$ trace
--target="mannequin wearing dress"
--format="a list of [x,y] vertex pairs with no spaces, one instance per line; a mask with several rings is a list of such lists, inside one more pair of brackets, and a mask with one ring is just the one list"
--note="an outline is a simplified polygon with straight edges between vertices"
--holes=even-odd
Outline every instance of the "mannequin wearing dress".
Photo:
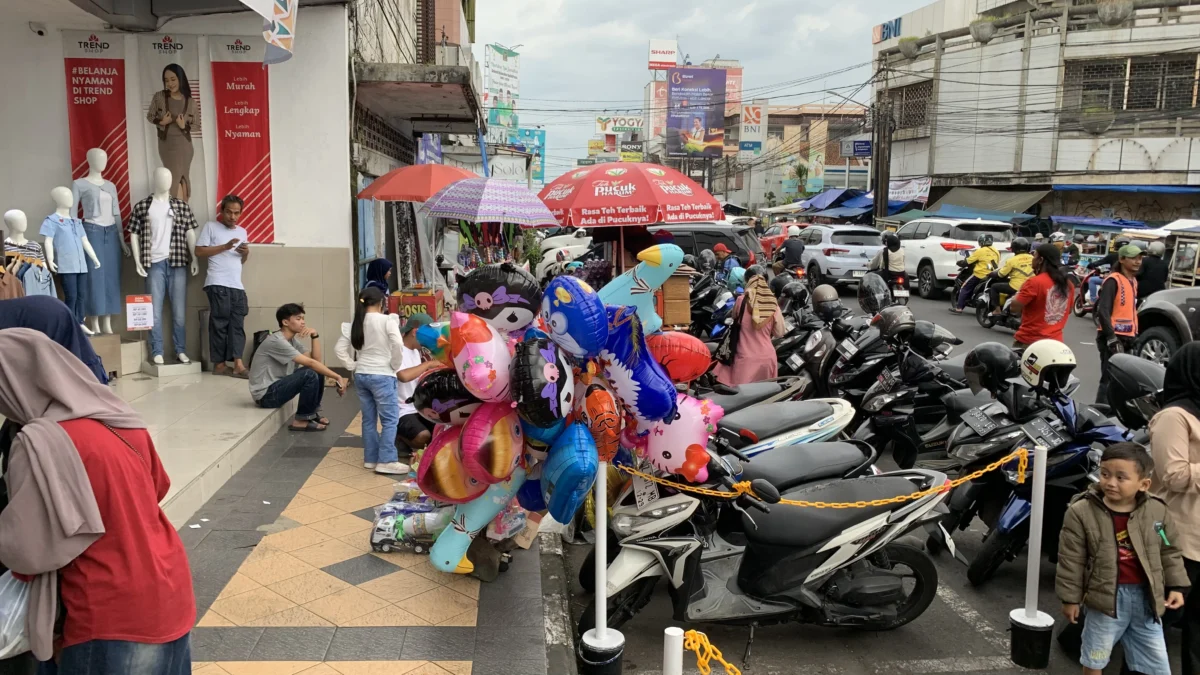
[[23,287],[26,295],[56,295],[52,276],[47,266],[43,249],[40,244],[26,239],[27,225],[26,213],[19,210],[10,210],[4,214],[5,230],[8,236],[4,241],[5,264],[9,273],[19,280]]
[[87,335],[94,334],[84,323],[84,297],[87,291],[86,280],[88,260],[93,265],[93,269],[100,269],[101,263],[87,238],[81,221],[75,218],[72,213],[74,202],[71,189],[64,187],[52,188],[50,195],[56,206],[55,212],[44,219],[39,232],[45,237],[44,243],[45,255],[50,270],[58,274],[63,287],[64,300]]
[[103,174],[108,162],[107,152],[100,148],[92,148],[87,153],[89,172],[86,177],[75,180],[72,186],[75,211],[81,209],[85,232],[102,263],[101,268],[90,273],[88,279],[88,291],[84,303],[90,329],[94,332],[113,333],[111,317],[122,312],[123,305],[120,290],[121,256],[130,253],[122,235],[121,217],[116,188],[113,183],[104,179]]

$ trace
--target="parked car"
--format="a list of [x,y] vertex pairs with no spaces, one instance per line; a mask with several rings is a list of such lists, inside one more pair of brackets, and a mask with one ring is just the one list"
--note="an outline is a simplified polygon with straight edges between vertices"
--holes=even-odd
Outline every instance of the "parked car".
[[851,225],[810,225],[800,233],[799,238],[805,245],[805,251],[802,257],[805,266],[807,278],[811,287],[824,283],[839,285],[852,283],[863,277],[867,270],[869,262],[882,247],[881,232],[870,227]]
[[1171,356],[1184,344],[1193,340],[1200,331],[1200,287],[1171,288],[1157,292],[1144,299],[1138,311],[1138,321],[1139,333],[1132,352],[1138,356],[1165,365]]
[[961,259],[963,251],[969,251],[978,247],[977,238],[984,233],[989,233],[993,236],[994,244],[1003,259],[1008,257],[1011,241],[1015,238],[1011,224],[999,221],[975,219],[933,218],[923,218],[908,223],[897,230],[905,255],[906,271],[909,279],[916,279],[919,294],[924,298],[932,298],[954,283],[960,271],[957,262]]
[[674,243],[682,248],[685,254],[697,255],[700,251],[710,250],[718,243],[725,243],[738,258],[744,267],[769,260],[765,255],[759,240],[754,234],[752,227],[732,225],[726,222],[698,222],[696,223],[680,223],[654,226],[647,228],[651,234],[664,230],[671,233],[674,239]]

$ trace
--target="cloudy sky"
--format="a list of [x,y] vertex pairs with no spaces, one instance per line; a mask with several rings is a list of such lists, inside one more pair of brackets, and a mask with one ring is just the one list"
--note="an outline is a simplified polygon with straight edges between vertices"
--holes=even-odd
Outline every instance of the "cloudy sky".
[[838,100],[820,92],[837,87],[846,94],[871,76],[869,65],[808,83],[795,82],[871,61],[871,27],[927,4],[932,0],[745,0],[740,6],[728,0],[488,0],[477,3],[476,56],[482,62],[481,44],[521,45],[520,126],[540,125],[547,130],[547,181],[573,167],[575,158],[584,157],[598,112],[641,113],[644,87],[651,77],[646,64],[649,38],[678,38],[681,50],[695,64],[713,57],[740,59],[744,69],[744,89],[748,98],[775,84],[769,95],[773,103],[794,104]]

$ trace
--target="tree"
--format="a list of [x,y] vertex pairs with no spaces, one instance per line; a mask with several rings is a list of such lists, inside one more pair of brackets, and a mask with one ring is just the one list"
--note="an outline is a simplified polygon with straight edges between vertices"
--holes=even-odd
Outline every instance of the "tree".
[[770,191],[765,194],[765,198],[768,203],[768,207],[772,207],[776,206],[776,202],[777,198],[773,191]]
[[792,168],[795,179],[799,181],[801,187],[806,183],[808,174],[808,167],[798,161]]

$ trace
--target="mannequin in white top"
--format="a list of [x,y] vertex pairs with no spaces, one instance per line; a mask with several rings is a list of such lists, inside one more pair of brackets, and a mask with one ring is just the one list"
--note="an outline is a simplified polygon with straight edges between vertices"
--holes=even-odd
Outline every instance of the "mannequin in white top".
[[[107,166],[108,158],[106,151],[100,148],[92,148],[85,153],[90,172],[82,180],[98,188],[108,188],[94,193],[100,201],[96,214],[90,217],[86,207],[84,211],[85,220],[92,225],[108,228],[119,225],[119,217],[113,215],[115,211],[113,202],[116,190],[112,183],[103,177],[103,173]],[[112,334],[112,313],[99,316],[93,315],[88,318],[89,329],[97,333]],[[119,257],[114,260],[110,256],[107,265],[116,269],[106,269],[106,274],[115,274],[119,286],[120,264]],[[130,250],[120,229],[118,229],[116,238],[122,253],[127,258],[130,254]],[[112,283],[109,279],[100,280],[99,275],[91,280],[92,285],[99,283],[103,286],[107,286],[106,281]],[[99,287],[92,289],[93,297],[103,292]],[[79,191],[79,181],[76,181],[76,197]],[[94,246],[102,245],[93,241]],[[95,304],[89,300],[88,305]],[[111,255],[115,255],[115,249]]]
[[[147,221],[149,229],[147,240],[153,254],[162,246],[164,250],[169,250],[173,224],[171,200],[172,176],[170,170],[164,167],[158,167],[154,171],[152,184],[153,188]],[[183,306],[175,307],[174,298],[186,298],[186,291],[182,288],[168,287],[167,297],[158,297],[151,291],[155,306],[156,324],[151,337],[151,349],[162,347],[161,338],[155,338],[155,333],[161,336],[161,320],[163,303],[169,299],[172,304],[172,309],[177,361],[184,364],[192,363],[183,349]],[[137,274],[142,277],[148,277],[148,271],[143,264],[141,255],[142,237],[135,234],[130,239],[131,252]],[[194,277],[200,269],[195,254],[197,235],[194,229],[187,229],[186,234],[186,244],[191,254],[190,273]],[[152,354],[152,361],[159,366],[165,363],[162,353]],[[153,279],[148,286],[153,286]]]
[[[66,303],[77,317],[85,334],[90,335],[95,334],[82,320],[82,295],[87,289],[77,282],[68,284],[68,279],[79,279],[78,275],[87,274],[86,261],[76,259],[77,252],[73,250],[56,252],[56,239],[64,238],[68,245],[74,246],[74,239],[78,237],[84,256],[91,261],[95,269],[99,269],[101,264],[82,227],[82,222],[76,219],[73,211],[74,201],[71,189],[66,187],[57,187],[51,190],[50,195],[56,206],[54,214],[48,216],[42,227],[42,232],[45,237],[43,245],[47,264],[52,272],[58,273],[63,284],[63,292]],[[47,234],[47,225],[53,221],[56,225],[53,234]],[[70,269],[60,269],[63,265],[70,266]],[[61,252],[62,257],[57,256]]]
[[[7,211],[4,215],[5,231],[7,235],[5,242],[11,244],[16,247],[24,247],[31,243],[25,236],[28,227],[26,214],[22,211],[17,209]],[[20,265],[14,259],[13,268],[9,271],[14,271]],[[43,269],[38,269],[38,275],[50,273]]]
[[[171,197],[170,192],[172,185],[172,175],[169,169],[163,167],[155,168],[153,179],[153,190],[152,195],[154,204],[165,204],[169,207]],[[147,278],[147,272],[141,263],[140,248],[140,240],[135,236],[130,238],[130,244],[132,256],[138,275]],[[192,254],[192,259],[189,272],[193,276],[197,275],[199,270],[198,261],[195,255],[195,249],[197,236],[195,230],[188,230],[186,236],[187,245]]]

